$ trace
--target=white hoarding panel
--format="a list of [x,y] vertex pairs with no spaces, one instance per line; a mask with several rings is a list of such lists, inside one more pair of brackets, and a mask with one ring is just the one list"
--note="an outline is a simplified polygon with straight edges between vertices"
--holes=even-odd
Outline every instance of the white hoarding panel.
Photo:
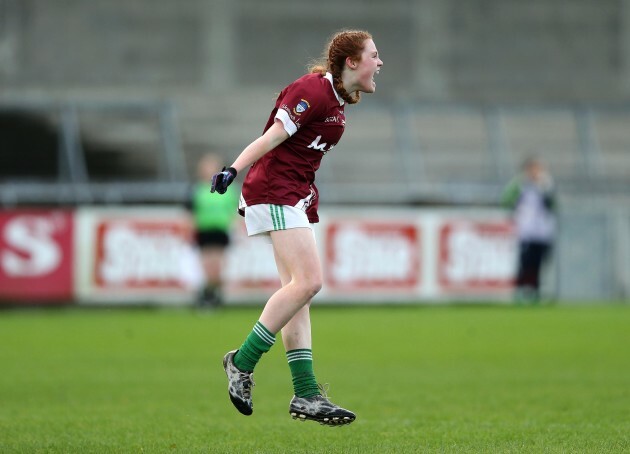
[[77,278],[77,294],[81,302],[92,303],[190,303],[193,299],[194,290],[200,279],[196,256],[191,244],[192,232],[185,211],[174,208],[141,208],[80,209],[77,217],[78,233],[75,244],[78,256],[76,272]]
[[482,221],[467,219],[445,219],[440,227],[438,235],[439,253],[437,260],[437,272],[440,291],[445,295],[453,295],[468,296],[504,294],[511,291],[516,262],[515,257],[516,253],[512,225],[505,221]]
[[358,295],[370,295],[370,299],[381,298],[386,300],[396,295],[397,300],[401,295],[417,295],[421,282],[421,229],[413,219],[406,221],[387,221],[335,219],[329,218],[324,228],[323,260],[324,284],[327,294],[354,298]]
[[243,301],[264,303],[280,286],[280,282],[274,259],[273,248],[269,238],[262,236],[247,237],[244,221],[238,221],[232,233],[231,244],[227,252],[225,273],[224,278],[226,287],[225,292],[226,298],[231,302]]
[[[475,300],[509,300],[516,259],[516,245],[512,226],[503,211],[483,209],[394,209],[386,207],[320,210],[321,222],[314,227],[323,270],[323,289],[316,297],[316,301],[329,303],[340,302],[374,303],[385,302],[435,302]],[[77,254],[75,274],[76,293],[82,303],[191,303],[203,279],[187,213],[182,208],[78,209],[75,243]],[[238,219],[226,257],[224,293],[228,304],[245,303],[263,304],[280,286],[271,243],[267,237],[247,237],[243,221]]]

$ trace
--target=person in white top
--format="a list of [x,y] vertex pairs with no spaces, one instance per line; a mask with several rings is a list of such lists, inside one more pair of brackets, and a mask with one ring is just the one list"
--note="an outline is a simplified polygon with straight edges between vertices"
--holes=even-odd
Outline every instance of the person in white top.
[[502,198],[503,205],[511,209],[519,243],[518,267],[515,281],[517,301],[528,301],[537,302],[540,297],[540,277],[542,267],[549,257],[556,236],[556,201],[553,180],[540,158],[536,157],[529,157],[523,164],[521,173],[512,179],[505,189]]

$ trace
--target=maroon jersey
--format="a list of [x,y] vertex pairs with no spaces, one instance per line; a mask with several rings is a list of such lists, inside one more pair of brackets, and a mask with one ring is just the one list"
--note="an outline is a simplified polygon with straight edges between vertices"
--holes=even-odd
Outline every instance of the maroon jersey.
[[268,130],[276,119],[282,121],[284,128],[290,137],[281,144],[267,153],[251,166],[242,186],[241,202],[239,207],[242,214],[245,207],[257,204],[271,204],[295,206],[306,211],[309,221],[313,223],[320,221],[317,214],[318,200],[318,191],[314,183],[315,173],[320,166],[322,157],[336,145],[342,136],[345,127],[344,102],[337,94],[332,85],[332,75],[328,73],[324,76],[316,73],[303,76],[285,88],[278,97],[264,130]]

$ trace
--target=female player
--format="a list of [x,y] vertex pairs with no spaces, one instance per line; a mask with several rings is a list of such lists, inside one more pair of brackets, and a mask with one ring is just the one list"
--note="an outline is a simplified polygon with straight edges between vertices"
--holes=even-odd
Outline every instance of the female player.
[[325,425],[349,424],[355,420],[355,414],[332,403],[315,380],[313,368],[309,306],[312,299],[322,287],[322,271],[311,224],[318,222],[318,191],[314,182],[322,157],[338,143],[345,129],[344,104],[356,104],[360,99],[360,93],[373,93],[376,87],[374,78],[383,64],[370,34],[364,31],[346,30],[335,34],[324,51],[322,62],[310,68],[310,73],[301,77],[282,90],[271,113],[262,135],[245,148],[230,167],[213,176],[211,191],[225,192],[238,173],[251,165],[243,184],[238,211],[244,214],[248,235],[269,235],[273,247],[274,255],[282,286],[267,302],[258,321],[240,348],[226,353],[223,362],[229,383],[229,395],[234,406],[243,414],[250,415],[253,411],[251,391],[254,384],[252,379],[253,371],[261,356],[273,346],[276,335],[280,330],[292,376],[295,395],[290,403],[289,412],[294,419],[313,420]]

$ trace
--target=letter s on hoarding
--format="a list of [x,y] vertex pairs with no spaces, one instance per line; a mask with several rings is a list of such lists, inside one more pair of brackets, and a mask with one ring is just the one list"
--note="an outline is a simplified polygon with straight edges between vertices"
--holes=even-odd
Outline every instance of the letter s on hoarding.
[[62,260],[62,250],[53,237],[57,227],[54,219],[44,216],[27,215],[16,217],[7,223],[2,233],[4,241],[10,249],[2,251],[0,263],[6,275],[16,277],[27,277],[42,276],[50,273],[58,267]]

